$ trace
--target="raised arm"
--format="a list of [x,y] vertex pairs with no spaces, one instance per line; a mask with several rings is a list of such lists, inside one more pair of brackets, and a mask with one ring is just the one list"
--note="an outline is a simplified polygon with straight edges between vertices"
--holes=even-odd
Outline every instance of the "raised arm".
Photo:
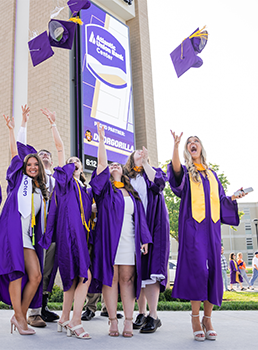
[[48,119],[51,126],[52,133],[56,148],[58,152],[58,163],[60,167],[63,167],[65,164],[65,158],[64,145],[58,130],[55,122],[56,120],[56,116],[55,112],[52,112],[50,111],[46,108],[42,109],[41,110],[41,111],[47,118]]
[[10,145],[11,157],[13,158],[17,155],[18,155],[17,145],[16,143],[14,131],[15,124],[14,121],[14,117],[10,118],[9,116],[3,115],[6,122],[6,124],[9,130],[9,141]]
[[99,137],[99,141],[98,154],[98,158],[97,175],[98,175],[103,171],[105,170],[108,165],[107,161],[107,157],[105,145],[104,140],[105,133],[104,131],[104,127],[103,125],[100,129],[100,124],[98,121],[97,126]]
[[170,130],[174,140],[174,146],[172,158],[172,162],[174,173],[177,175],[179,175],[181,171],[181,164],[179,156],[179,146],[183,133],[181,132],[180,136],[176,135],[172,130]]
[[142,164],[145,172],[148,178],[151,182],[154,182],[155,177],[156,173],[156,171],[152,168],[148,162],[148,151],[143,145],[142,154]]
[[22,112],[22,119],[21,126],[18,132],[17,137],[17,141],[25,145],[27,144],[27,123],[29,119],[29,115],[30,109],[26,104],[23,106],[21,106]]

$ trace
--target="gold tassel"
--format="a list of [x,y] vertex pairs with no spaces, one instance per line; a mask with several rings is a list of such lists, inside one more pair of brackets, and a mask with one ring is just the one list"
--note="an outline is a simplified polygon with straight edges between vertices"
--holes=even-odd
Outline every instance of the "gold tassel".
[[31,216],[31,220],[32,236],[32,244],[34,247],[35,243],[35,236],[34,227],[36,224],[35,212],[34,205],[34,193],[32,193],[32,205]]
[[75,17],[72,17],[68,20],[71,21],[77,24],[82,25],[83,23],[81,19],[80,20],[79,16]]
[[78,183],[78,181],[74,178],[77,185],[79,194],[80,206],[81,218],[83,226],[85,226],[85,227],[89,234],[90,230],[86,222],[84,214],[84,210],[83,206],[81,193],[80,186]]

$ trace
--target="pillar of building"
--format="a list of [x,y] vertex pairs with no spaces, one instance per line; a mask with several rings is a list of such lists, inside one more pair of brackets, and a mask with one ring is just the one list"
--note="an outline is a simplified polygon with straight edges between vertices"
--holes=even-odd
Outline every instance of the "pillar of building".
[[155,115],[154,106],[151,58],[147,5],[147,0],[135,0],[135,16],[136,17],[126,22],[130,29],[131,59],[132,68],[133,86],[134,109],[135,123],[135,130],[136,148],[139,149],[144,146],[148,149],[150,160],[152,165],[157,166],[158,164]]

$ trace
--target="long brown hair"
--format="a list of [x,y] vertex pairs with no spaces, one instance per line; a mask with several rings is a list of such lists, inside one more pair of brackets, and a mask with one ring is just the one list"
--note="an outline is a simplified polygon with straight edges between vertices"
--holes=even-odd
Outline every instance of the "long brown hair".
[[[137,191],[135,191],[130,182],[130,180],[128,176],[124,174],[124,167],[121,165],[123,172],[123,173],[121,177],[121,181],[124,185],[124,187],[127,191],[128,192],[132,194],[135,199],[140,201],[141,200],[139,196]],[[113,189],[116,194],[117,190],[117,189],[114,184],[114,179],[112,175],[110,175],[110,179],[112,186]]]
[[46,175],[43,163],[40,157],[35,153],[36,154],[29,154],[25,157],[23,165],[23,173],[27,175],[26,170],[27,164],[30,158],[34,158],[37,160],[38,164],[38,169],[39,169],[37,178],[36,179],[32,178],[32,192],[34,193],[37,187],[36,183],[38,183],[40,189],[43,197],[47,202],[49,196],[48,191],[46,185]]
[[[142,175],[144,171],[143,168],[140,172],[136,172],[134,169],[135,165],[134,159],[134,155],[136,151],[135,149],[134,153],[133,151],[128,158],[126,163],[124,167],[124,171],[125,175],[126,175],[130,178],[137,178],[135,177],[139,174]],[[148,161],[149,163],[149,158]]]

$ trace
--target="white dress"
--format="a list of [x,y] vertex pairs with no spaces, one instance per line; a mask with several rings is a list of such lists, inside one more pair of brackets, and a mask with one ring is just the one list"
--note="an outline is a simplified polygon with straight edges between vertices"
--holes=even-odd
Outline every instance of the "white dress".
[[[21,215],[21,219],[23,238],[23,247],[26,248],[35,250],[35,249],[32,244],[31,235],[30,237],[31,223],[31,215],[25,218]],[[36,217],[41,208],[41,200],[42,202],[41,190],[37,188],[36,187],[34,194],[34,205],[35,215]]]
[[135,240],[134,223],[133,219],[134,209],[134,205],[132,200],[130,196],[124,196],[124,218],[121,233],[117,250],[115,260],[115,265],[135,265]]

